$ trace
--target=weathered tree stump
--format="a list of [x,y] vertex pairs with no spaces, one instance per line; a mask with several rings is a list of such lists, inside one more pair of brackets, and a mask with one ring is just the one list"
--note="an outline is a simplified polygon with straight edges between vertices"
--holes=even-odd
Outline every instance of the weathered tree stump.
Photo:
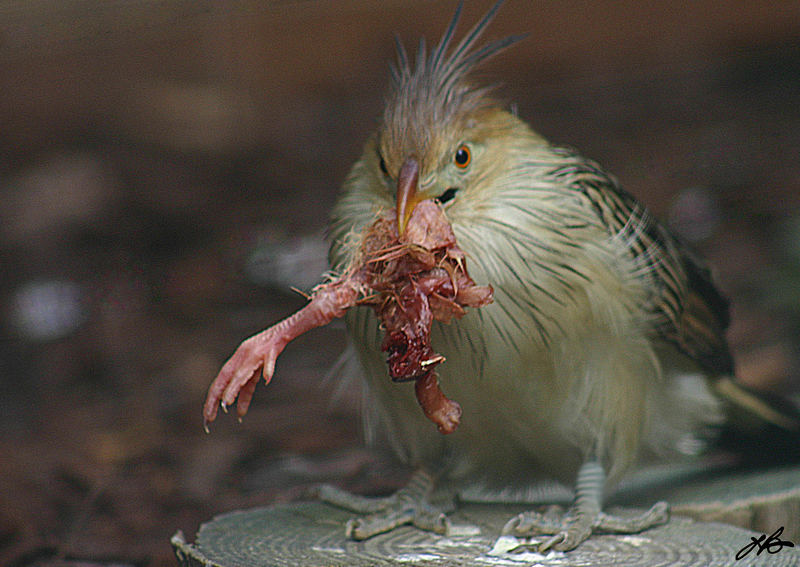
[[649,498],[668,500],[672,506],[673,513],[688,516],[699,521],[712,522],[721,522],[764,533],[770,534],[779,527],[785,527],[782,537],[800,545],[800,468],[795,466],[765,471],[754,471],[732,475],[708,473],[693,481],[651,493]]
[[[572,552],[540,554],[531,552],[511,553],[511,549],[525,541],[510,537],[499,537],[502,526],[513,515],[525,509],[525,505],[465,503],[450,517],[456,527],[455,533],[445,537],[407,527],[360,542],[348,541],[344,536],[344,524],[352,514],[320,502],[298,502],[224,514],[201,526],[195,544],[188,543],[179,531],[171,541],[183,567],[367,566],[382,565],[447,566],[482,565],[510,566],[529,565],[581,565],[625,567],[758,565],[783,566],[800,566],[800,541],[788,536],[800,527],[800,514],[772,516],[762,511],[755,514],[776,524],[765,525],[766,540],[779,526],[787,529],[779,538],[796,546],[773,546],[760,552],[755,546],[743,561],[737,563],[736,554],[762,534],[726,524],[699,521],[675,514],[668,524],[636,535],[596,535]],[[776,505],[785,511],[797,508],[782,508],[778,501],[785,503],[784,494],[796,502],[800,481],[800,469],[784,469],[759,475],[728,475],[708,482],[706,491],[700,481],[672,490],[651,491],[669,500],[673,495],[677,511],[691,513],[708,509],[712,502],[723,502],[725,493],[736,510],[745,509],[746,491],[750,489],[762,506]]]

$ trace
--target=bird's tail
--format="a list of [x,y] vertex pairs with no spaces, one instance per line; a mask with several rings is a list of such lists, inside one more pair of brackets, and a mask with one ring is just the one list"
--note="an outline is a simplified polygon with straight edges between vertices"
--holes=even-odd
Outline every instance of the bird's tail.
[[727,421],[719,440],[722,445],[742,454],[751,456],[754,464],[767,464],[763,461],[795,462],[800,460],[800,407],[790,399],[774,394],[753,389],[738,382],[735,378],[724,377],[714,380],[713,387],[725,404]]

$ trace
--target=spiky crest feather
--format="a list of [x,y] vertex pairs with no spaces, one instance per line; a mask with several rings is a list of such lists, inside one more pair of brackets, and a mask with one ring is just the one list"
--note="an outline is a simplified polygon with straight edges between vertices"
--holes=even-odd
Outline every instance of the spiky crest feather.
[[515,35],[492,41],[482,46],[475,46],[505,0],[499,0],[448,54],[462,10],[463,2],[459,3],[454,15],[436,48],[428,55],[424,39],[420,41],[413,67],[401,41],[396,36],[397,62],[391,68],[392,86],[386,103],[379,144],[384,155],[407,155],[414,152],[424,162],[434,131],[429,125],[437,123],[439,131],[459,127],[464,119],[473,115],[476,110],[496,104],[487,94],[493,87],[473,87],[467,80],[470,73],[478,66],[525,36]]

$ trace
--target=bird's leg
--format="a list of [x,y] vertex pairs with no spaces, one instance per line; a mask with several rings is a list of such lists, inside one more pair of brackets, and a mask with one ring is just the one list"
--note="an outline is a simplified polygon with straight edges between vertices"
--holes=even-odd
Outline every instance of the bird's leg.
[[319,486],[317,494],[322,501],[364,515],[348,521],[345,528],[346,536],[351,539],[362,540],[404,525],[412,525],[420,529],[440,534],[448,534],[450,523],[445,513],[454,507],[452,499],[441,509],[432,505],[430,499],[436,479],[425,470],[420,469],[413,474],[406,486],[388,497],[373,498],[356,495],[330,485]]
[[666,523],[669,518],[669,508],[665,502],[658,502],[643,514],[632,517],[620,517],[607,514],[602,511],[602,499],[605,480],[605,474],[601,465],[596,461],[589,461],[582,466],[577,476],[575,501],[569,511],[560,518],[555,517],[553,510],[543,513],[532,511],[520,514],[509,521],[503,529],[503,534],[525,537],[541,535],[551,535],[545,541],[533,546],[540,552],[552,549],[563,551],[574,549],[594,533],[636,533]]

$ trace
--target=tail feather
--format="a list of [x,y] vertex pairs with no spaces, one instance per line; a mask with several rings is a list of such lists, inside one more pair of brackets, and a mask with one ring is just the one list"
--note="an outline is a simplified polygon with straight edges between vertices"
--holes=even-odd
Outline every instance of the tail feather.
[[717,393],[726,403],[726,424],[719,433],[716,445],[722,449],[738,455],[740,466],[750,466],[754,468],[762,468],[800,462],[800,405],[780,396],[752,389],[730,378],[722,378],[715,382],[714,387]]
[[757,430],[761,428],[759,424],[765,425],[770,424],[788,432],[797,432],[800,436],[800,409],[787,399],[770,393],[754,390],[728,377],[715,380],[714,387],[716,391],[731,407],[730,418],[735,425],[740,422],[741,427]]

